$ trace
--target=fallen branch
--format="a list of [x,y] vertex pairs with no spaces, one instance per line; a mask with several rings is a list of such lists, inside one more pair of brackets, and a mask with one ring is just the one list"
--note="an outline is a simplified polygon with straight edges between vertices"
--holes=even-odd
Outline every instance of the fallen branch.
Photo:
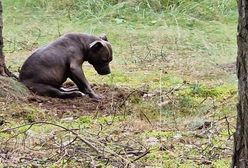
[[[12,128],[8,128],[0,131],[0,133],[4,133],[14,131],[14,130],[28,126],[28,128],[21,132],[9,138],[5,143],[6,143],[11,139],[21,134],[25,134],[26,132],[32,128],[32,126],[37,125],[43,124],[50,125],[60,128],[74,135],[75,136],[74,140],[69,143],[70,144],[71,144],[77,139],[84,143],[85,144],[98,154],[100,154],[104,155],[104,153],[108,153],[113,156],[120,159],[125,162],[124,163],[125,167],[126,167],[131,164],[131,161],[118,154],[112,150],[108,148],[103,144],[102,143],[92,139],[88,140],[87,139],[82,137],[72,129],[67,128],[63,126],[53,123],[42,121],[38,122],[34,122],[29,124],[26,124]],[[103,149],[100,149],[96,147],[97,145],[95,144],[97,144]],[[66,145],[62,147],[69,146],[70,145]]]

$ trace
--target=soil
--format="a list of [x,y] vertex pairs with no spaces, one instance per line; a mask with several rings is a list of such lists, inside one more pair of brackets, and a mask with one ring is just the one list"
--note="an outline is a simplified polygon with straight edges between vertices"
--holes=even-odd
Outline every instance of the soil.
[[[47,113],[52,114],[50,115],[55,115],[60,118],[71,117],[78,117],[84,115],[109,115],[114,113],[118,113],[118,110],[116,110],[125,104],[127,100],[134,96],[142,96],[142,93],[137,91],[126,88],[119,88],[114,86],[104,85],[97,85],[93,84],[92,88],[96,93],[101,95],[102,97],[101,101],[97,101],[87,96],[71,99],[64,99],[45,97],[34,95],[28,97],[28,102],[42,109]],[[70,88],[75,87],[73,83],[67,83],[63,86],[66,88]]]

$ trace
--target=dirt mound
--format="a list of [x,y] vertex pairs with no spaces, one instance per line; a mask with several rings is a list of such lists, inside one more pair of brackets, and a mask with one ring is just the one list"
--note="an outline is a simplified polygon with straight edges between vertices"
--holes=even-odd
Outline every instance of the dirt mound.
[[4,77],[0,76],[0,98],[5,99],[9,99],[22,100],[29,95],[29,92],[27,88],[19,82],[16,80],[12,78],[8,77]]
[[[33,104],[46,111],[45,112],[53,115],[57,115],[59,118],[72,117],[78,117],[86,114],[91,115],[107,115],[115,113],[118,113],[118,109],[125,105],[127,100],[133,97],[141,96],[142,94],[141,92],[124,88],[119,88],[114,86],[104,85],[93,85],[92,87],[95,91],[95,92],[99,94],[103,97],[101,101],[97,102],[87,96],[71,99],[60,99],[56,98],[44,97],[33,95],[28,98],[29,103]],[[66,88],[75,87],[70,83],[65,85]]]
[[[133,90],[129,88],[120,88],[115,86],[105,85],[92,85],[93,90],[98,94],[99,94],[103,97],[101,101],[97,102],[93,99],[89,98],[87,95],[83,97],[71,99],[63,99],[39,96],[29,92],[27,88],[19,82],[11,78],[4,77],[0,77],[0,101],[6,104],[6,102],[15,102],[17,99],[20,105],[26,104],[32,108],[37,109],[36,111],[39,112],[41,111],[51,115],[59,118],[72,117],[78,117],[84,115],[108,115],[120,112],[121,107],[125,105],[128,101],[134,97],[139,97],[143,95],[142,91]],[[71,82],[66,82],[64,86],[66,88],[75,88],[76,86]],[[18,111],[13,113],[21,113],[21,117],[26,110],[16,110]],[[5,113],[10,115],[10,112]]]

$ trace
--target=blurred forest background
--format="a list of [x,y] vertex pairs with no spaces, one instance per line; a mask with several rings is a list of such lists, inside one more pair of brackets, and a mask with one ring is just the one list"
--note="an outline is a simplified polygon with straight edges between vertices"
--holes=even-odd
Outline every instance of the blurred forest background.
[[63,100],[40,97],[31,94],[21,85],[15,81],[1,77],[0,83],[2,88],[0,92],[0,166],[75,167],[132,167],[180,167],[184,168],[199,167],[214,167],[219,168],[230,167],[233,143],[232,134],[235,128],[237,93],[237,84],[235,64],[237,49],[236,45],[237,7],[235,0],[83,0],[3,0],[4,29],[4,49],[7,65],[11,71],[18,75],[18,71],[25,60],[35,49],[52,41],[68,32],[83,32],[98,35],[105,32],[113,46],[114,54],[114,59],[111,64],[113,74],[106,76],[99,76],[88,63],[83,66],[88,80],[96,91],[107,98],[99,103],[93,102],[87,98],[80,98],[72,100]]

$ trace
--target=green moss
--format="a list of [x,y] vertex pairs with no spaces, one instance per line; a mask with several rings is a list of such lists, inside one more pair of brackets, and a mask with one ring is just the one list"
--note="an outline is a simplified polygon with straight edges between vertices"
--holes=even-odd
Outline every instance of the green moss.
[[187,94],[191,96],[204,97],[210,97],[223,98],[223,97],[231,94],[235,94],[237,89],[235,85],[225,85],[215,86],[209,87],[203,84],[195,83],[197,84],[194,84],[190,85],[190,89],[189,87],[185,92]]
[[90,116],[82,116],[78,118],[77,121],[78,122],[84,124],[91,124],[92,122],[92,117]]
[[8,96],[13,98],[20,99],[27,97],[29,95],[29,91],[28,90],[24,85],[17,81],[12,78],[6,77],[4,77],[0,76],[0,87],[1,87],[0,91],[0,95],[1,97],[5,97]]
[[213,167],[216,168],[230,167],[231,163],[231,159],[221,159],[223,160],[218,160],[213,163]]
[[1,132],[0,134],[0,138],[3,140],[7,140],[9,138],[13,136],[9,133]]

